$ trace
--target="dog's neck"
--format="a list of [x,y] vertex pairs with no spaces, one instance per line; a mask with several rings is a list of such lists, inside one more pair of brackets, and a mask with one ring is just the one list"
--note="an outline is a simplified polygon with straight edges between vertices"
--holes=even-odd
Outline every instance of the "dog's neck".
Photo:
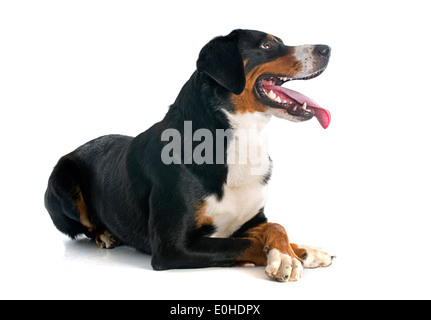
[[231,113],[227,111],[224,111],[228,118],[230,122],[233,129],[236,130],[240,129],[247,130],[251,130],[264,131],[271,117],[269,114],[260,112],[254,112],[252,113],[248,112],[239,114],[235,113]]
[[223,125],[218,129],[224,129],[224,123],[228,119],[232,129],[257,129],[262,130],[267,124],[271,116],[269,113],[256,112],[250,113],[248,112],[240,114],[235,112],[233,105],[229,102],[231,93],[219,86],[214,87],[214,81],[205,74],[198,71],[196,71],[182,88],[180,93],[174,103],[170,108],[170,112],[179,112],[185,120],[196,121],[197,125],[201,124],[205,126],[217,120],[223,121]]
[[[195,71],[189,80],[185,83],[170,110],[171,111],[179,111],[185,120],[193,120],[195,117],[197,121],[203,117],[210,117],[214,118],[214,112],[218,110],[223,102],[227,101],[229,93],[223,88],[209,84],[209,81],[213,81],[208,76],[199,71]],[[223,108],[230,108],[227,106],[223,106]]]

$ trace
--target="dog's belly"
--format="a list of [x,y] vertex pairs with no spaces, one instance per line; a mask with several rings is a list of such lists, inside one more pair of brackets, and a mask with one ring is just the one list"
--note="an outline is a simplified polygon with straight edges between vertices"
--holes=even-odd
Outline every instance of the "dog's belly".
[[215,195],[209,196],[206,201],[206,210],[205,215],[211,218],[216,229],[215,233],[210,237],[216,237],[225,238],[230,236],[244,224],[256,215],[265,205],[267,192],[267,186],[258,182],[240,186],[242,187],[230,187],[225,184],[223,198],[219,201]]

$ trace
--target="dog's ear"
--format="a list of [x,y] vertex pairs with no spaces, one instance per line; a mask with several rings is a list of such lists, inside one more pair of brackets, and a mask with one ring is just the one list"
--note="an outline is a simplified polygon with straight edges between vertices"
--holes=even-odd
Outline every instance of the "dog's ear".
[[204,72],[219,84],[228,90],[238,95],[244,91],[246,81],[243,60],[238,45],[237,38],[233,35],[230,35],[222,37],[217,37],[204,46],[199,55],[197,66],[198,71]]

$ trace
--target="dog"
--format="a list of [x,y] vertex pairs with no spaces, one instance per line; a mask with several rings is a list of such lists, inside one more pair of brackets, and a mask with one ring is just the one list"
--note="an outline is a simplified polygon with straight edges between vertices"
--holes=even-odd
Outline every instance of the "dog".
[[[327,66],[331,51],[330,47],[325,45],[286,46],[279,37],[259,31],[238,29],[225,36],[216,37],[202,48],[197,61],[197,69],[186,83],[163,119],[135,138],[119,135],[107,135],[88,142],[60,159],[51,174],[45,196],[45,206],[58,230],[74,239],[81,234],[94,240],[99,247],[109,249],[123,244],[152,255],[151,264],[154,270],[193,268],[246,266],[264,266],[266,274],[272,279],[283,282],[300,280],[304,268],[328,267],[335,258],[320,248],[291,244],[285,230],[281,225],[268,222],[264,212],[268,182],[271,176],[272,162],[267,153],[263,132],[271,116],[299,122],[316,118],[324,129],[330,125],[331,114],[308,97],[282,86],[285,82],[311,79],[321,74]],[[246,150],[253,142],[261,156],[258,165],[253,166]],[[252,132],[241,142],[239,132]],[[199,143],[205,138],[212,137],[203,147]]]

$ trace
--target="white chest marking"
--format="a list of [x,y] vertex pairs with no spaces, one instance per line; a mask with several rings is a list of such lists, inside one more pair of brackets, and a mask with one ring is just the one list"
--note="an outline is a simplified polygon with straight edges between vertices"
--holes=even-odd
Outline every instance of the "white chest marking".
[[229,237],[245,223],[255,216],[265,205],[267,192],[267,186],[263,182],[270,170],[272,165],[267,152],[267,140],[265,127],[269,120],[269,116],[261,113],[246,113],[248,114],[235,115],[227,114],[234,131],[234,138],[227,148],[227,154],[228,172],[227,181],[223,187],[224,194],[222,199],[219,201],[215,195],[210,195],[206,200],[207,205],[205,215],[212,218],[216,230],[212,237]]

